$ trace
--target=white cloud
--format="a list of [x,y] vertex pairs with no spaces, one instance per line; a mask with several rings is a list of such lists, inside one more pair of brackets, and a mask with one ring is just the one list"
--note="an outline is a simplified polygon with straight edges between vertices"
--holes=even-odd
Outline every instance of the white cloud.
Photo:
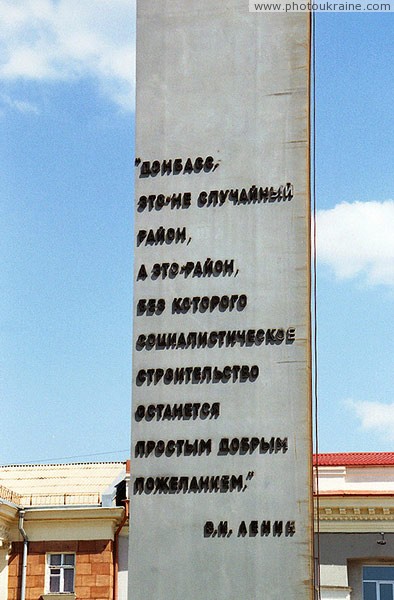
[[30,102],[14,99],[9,96],[5,94],[0,94],[0,103],[19,112],[24,113],[28,113],[39,114],[39,110],[37,106]]
[[383,202],[357,202],[349,203],[345,202],[337,205],[332,209],[318,211],[317,219],[317,250],[319,262],[330,266],[338,278],[342,279],[362,276],[368,284],[373,285],[382,284],[394,287],[394,200],[388,200]]
[[375,432],[381,434],[388,440],[394,440],[394,403],[388,404],[377,402],[361,401],[347,400],[346,405],[353,410],[357,417],[361,422],[362,429]]
[[134,22],[135,0],[0,0],[0,21],[2,25],[2,37],[0,43],[0,78],[9,81],[23,79],[43,81],[48,80],[71,80],[87,76],[96,79],[103,93],[120,106],[126,109],[132,109],[134,101],[134,82],[135,78],[134,55],[135,26]]

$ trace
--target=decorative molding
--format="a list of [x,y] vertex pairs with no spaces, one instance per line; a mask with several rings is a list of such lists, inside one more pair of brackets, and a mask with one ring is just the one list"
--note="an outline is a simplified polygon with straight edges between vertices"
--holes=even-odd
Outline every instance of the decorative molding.
[[0,541],[4,543],[9,543],[10,541],[10,530],[9,528],[5,526],[0,524]]
[[356,507],[350,506],[337,506],[325,507],[320,506],[319,511],[319,520],[328,521],[394,521],[394,506],[390,507],[374,506],[375,507],[365,506]]
[[320,585],[320,588],[323,590],[336,590],[341,591],[352,592],[353,590],[354,589],[348,586],[328,585]]
[[0,485],[0,498],[9,502],[15,503],[16,504],[20,504],[21,498],[21,496],[17,493],[2,485]]
[[315,500],[315,519],[319,518],[321,531],[328,533],[352,533],[384,531],[387,533],[394,533],[394,494],[390,495],[383,494],[377,495],[368,495],[361,496],[345,496],[331,495],[320,496],[319,501]]

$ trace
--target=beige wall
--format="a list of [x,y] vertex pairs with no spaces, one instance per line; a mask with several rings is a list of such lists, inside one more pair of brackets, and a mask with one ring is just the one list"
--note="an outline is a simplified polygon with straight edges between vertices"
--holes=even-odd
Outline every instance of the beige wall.
[[7,598],[8,588],[8,550],[1,547],[0,552],[0,598]]
[[26,509],[24,525],[27,535],[31,541],[61,540],[70,540],[113,539],[114,533],[124,513],[124,509],[119,507],[108,508],[96,507],[91,507],[87,508],[72,508],[40,509],[34,510],[30,509]]

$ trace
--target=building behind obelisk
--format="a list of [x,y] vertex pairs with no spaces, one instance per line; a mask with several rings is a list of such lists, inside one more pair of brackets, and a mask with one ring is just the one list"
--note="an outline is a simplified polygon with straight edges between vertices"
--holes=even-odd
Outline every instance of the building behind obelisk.
[[135,188],[135,271],[131,513],[130,517],[130,600],[306,600],[312,598],[311,427],[310,371],[309,162],[309,16],[305,14],[250,13],[247,0],[162,0],[137,0],[137,82]]

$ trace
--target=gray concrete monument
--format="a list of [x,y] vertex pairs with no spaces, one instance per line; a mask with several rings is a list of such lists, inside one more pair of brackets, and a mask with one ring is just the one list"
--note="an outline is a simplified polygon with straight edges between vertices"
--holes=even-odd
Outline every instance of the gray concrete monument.
[[135,273],[132,448],[132,484],[130,530],[130,600],[306,600],[312,598],[310,331],[310,238],[308,174],[309,22],[308,14],[249,13],[247,0],[139,0],[137,22],[137,82],[135,188]]

